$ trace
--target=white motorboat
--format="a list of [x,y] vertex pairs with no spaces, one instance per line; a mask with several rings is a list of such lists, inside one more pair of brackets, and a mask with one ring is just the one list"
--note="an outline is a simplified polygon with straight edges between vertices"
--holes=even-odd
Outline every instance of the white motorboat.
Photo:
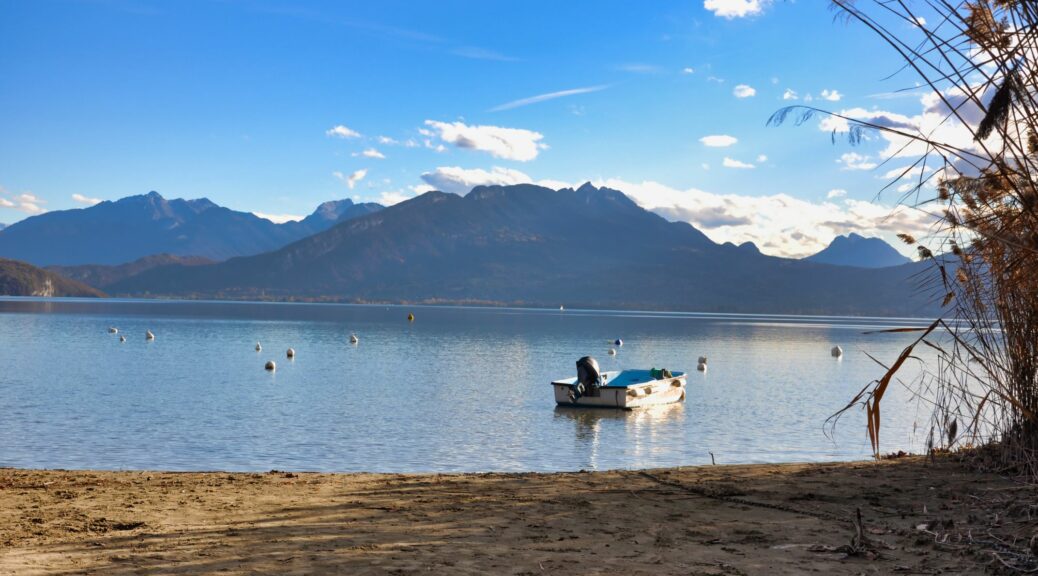
[[[682,401],[685,396],[686,376],[684,372],[670,372],[666,370],[628,370],[597,373],[597,362],[589,358],[582,358],[578,363],[578,376],[554,381],[552,382],[556,403],[563,406],[629,409],[641,407],[668,404]],[[590,361],[586,369],[580,365],[585,360]]]

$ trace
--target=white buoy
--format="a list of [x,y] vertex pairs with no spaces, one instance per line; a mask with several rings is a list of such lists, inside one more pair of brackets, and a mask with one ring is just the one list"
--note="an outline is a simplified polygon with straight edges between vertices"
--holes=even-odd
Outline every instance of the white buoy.
[[616,355],[617,352],[616,351],[613,347],[608,350],[608,354],[611,355]]
[[112,334],[118,333],[118,329],[115,327],[110,327],[108,330],[109,333]]
[[155,339],[155,335],[149,330],[147,330],[146,333],[146,340],[153,340]]
[[614,341],[614,345],[616,345],[617,347],[621,347],[623,346],[623,342],[621,338],[620,340],[619,338]]
[[275,371],[276,369],[276,365],[274,361],[270,360],[266,362],[265,366],[265,370],[270,371]]
[[565,309],[563,305],[560,305],[559,309],[560,311],[564,311]]
[[120,342],[126,342],[126,337],[124,335],[120,335],[120,339],[119,337]]
[[355,334],[351,334],[350,339],[349,338],[350,343],[355,344],[359,343],[359,339]]
[[842,348],[839,346],[835,346],[831,349],[831,353],[832,357],[836,357],[837,358],[842,356],[843,352]]
[[707,366],[706,362],[699,362],[697,366],[697,370],[703,372],[707,371]]
[[293,348],[288,348],[286,354],[286,356],[291,359],[295,357],[295,352]]
[[708,359],[704,356],[700,356],[698,359],[698,363],[701,364],[707,364]]
[[255,346],[255,351],[259,352],[260,351],[262,350],[262,346],[261,346],[260,342],[257,342]]

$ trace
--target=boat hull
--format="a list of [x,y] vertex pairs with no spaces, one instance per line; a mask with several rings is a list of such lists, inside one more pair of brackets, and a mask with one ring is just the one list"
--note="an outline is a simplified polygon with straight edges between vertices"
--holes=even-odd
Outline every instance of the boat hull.
[[584,395],[574,402],[570,400],[569,394],[575,384],[565,381],[552,382],[556,403],[561,406],[577,407],[631,409],[643,407],[675,403],[685,399],[686,375],[681,375],[640,384],[627,386],[600,386],[597,395]]

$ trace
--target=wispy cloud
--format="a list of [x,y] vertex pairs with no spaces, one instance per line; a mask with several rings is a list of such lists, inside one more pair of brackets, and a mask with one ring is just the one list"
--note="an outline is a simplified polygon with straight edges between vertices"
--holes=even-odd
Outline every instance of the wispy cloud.
[[870,170],[877,167],[877,163],[871,160],[870,157],[856,153],[851,152],[842,154],[840,158],[836,162],[843,165],[843,170]]
[[505,103],[494,107],[489,110],[493,112],[507,110],[556,99],[571,96],[596,92],[604,90],[610,86],[607,85],[592,86],[576,88],[547,93],[520,99]]
[[843,189],[831,189],[826,196],[827,199],[833,199],[845,197],[847,194],[847,190]]
[[452,54],[466,58],[472,59],[498,61],[505,62],[512,62],[520,60],[514,57],[504,55],[495,51],[483,48],[472,46],[461,46],[449,50]]
[[367,174],[367,169],[359,169],[347,175],[339,171],[333,172],[333,176],[345,184],[351,189],[353,189],[357,183],[365,178]]
[[101,202],[101,199],[88,197],[78,193],[74,193],[71,197],[75,202],[89,206],[95,205]]
[[357,156],[374,159],[384,159],[387,157],[385,155],[376,149],[372,148],[368,148],[359,153],[353,153],[352,156],[357,157]]
[[798,100],[799,98],[797,92],[791,89],[786,89],[783,94],[782,97],[783,100]]
[[659,65],[643,63],[629,63],[617,66],[617,69],[621,71],[639,74],[658,74],[664,70]]
[[748,163],[737,160],[726,156],[723,160],[722,164],[724,167],[738,169],[753,169],[756,167],[752,164]]
[[329,137],[342,138],[357,138],[362,135],[358,132],[344,125],[340,125],[333,126],[333,128],[326,130],[325,134]]
[[729,135],[710,135],[700,138],[699,141],[704,145],[710,147],[728,147],[737,143],[738,139]]

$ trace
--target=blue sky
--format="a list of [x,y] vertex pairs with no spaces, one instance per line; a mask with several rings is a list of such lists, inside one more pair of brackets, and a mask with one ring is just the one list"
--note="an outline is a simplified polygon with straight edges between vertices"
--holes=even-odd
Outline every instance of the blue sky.
[[[68,209],[156,189],[167,197],[207,197],[222,205],[280,218],[306,215],[324,200],[339,198],[392,203],[434,187],[464,193],[472,184],[535,181],[558,187],[588,181],[615,186],[665,217],[690,221],[717,241],[756,241],[768,254],[801,255],[816,251],[836,234],[854,230],[890,239],[898,231],[920,232],[929,220],[924,213],[902,210],[890,217],[896,190],[877,198],[886,173],[907,163],[889,150],[893,142],[877,137],[857,147],[831,142],[829,125],[765,127],[768,116],[787,104],[805,103],[866,117],[884,114],[916,123],[926,116],[925,92],[891,93],[914,86],[913,77],[900,73],[896,55],[861,25],[837,21],[824,1],[698,0],[648,2],[289,2],[250,0],[154,2],[148,0],[0,1],[0,222],[11,223],[38,211]],[[911,23],[900,22],[907,35],[915,32]]]

